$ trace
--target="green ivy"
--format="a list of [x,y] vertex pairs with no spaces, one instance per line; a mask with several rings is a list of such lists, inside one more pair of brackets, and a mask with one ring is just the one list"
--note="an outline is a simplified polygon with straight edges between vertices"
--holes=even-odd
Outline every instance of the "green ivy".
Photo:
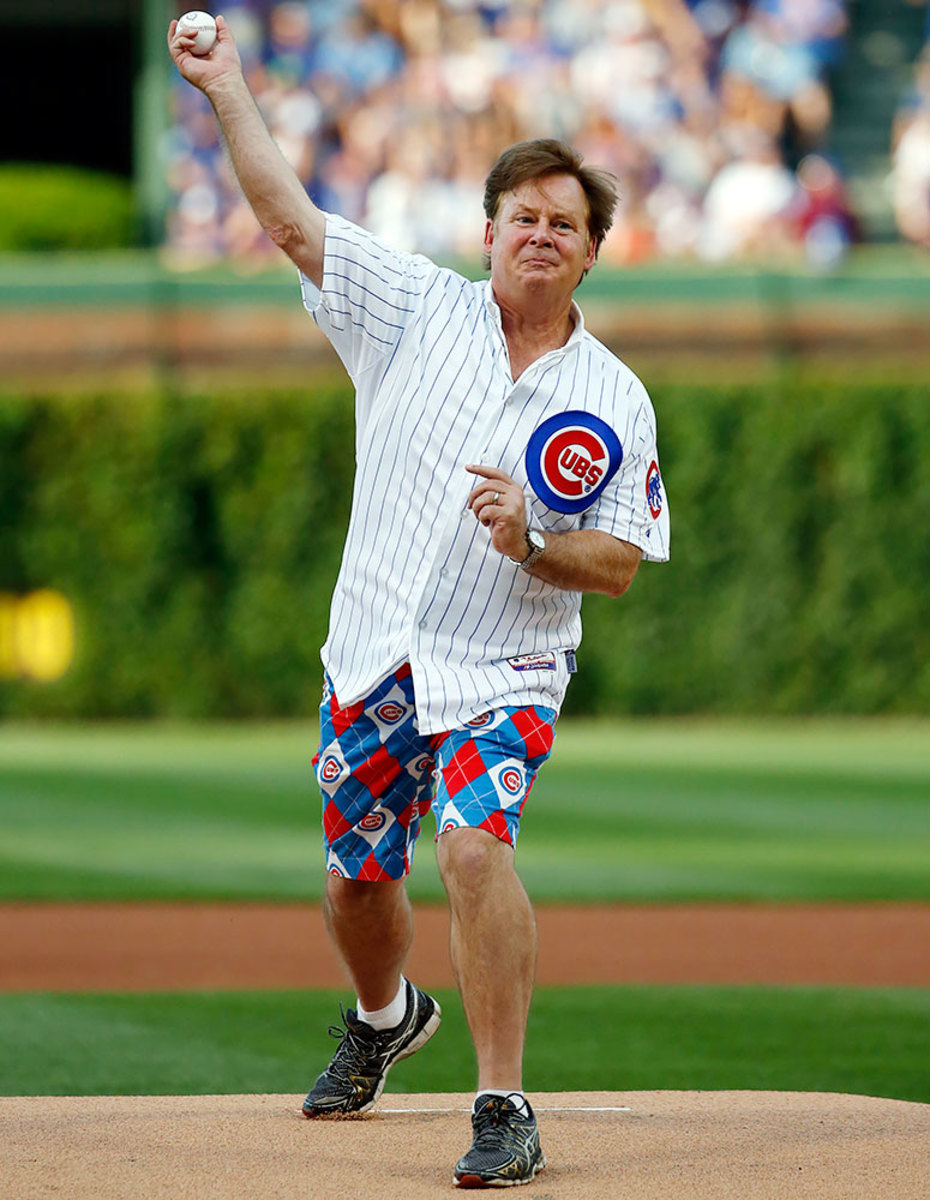
[[[55,684],[0,680],[0,714],[23,716],[273,717],[312,714],[318,702],[321,646],[348,518],[354,441],[349,386],[327,382],[300,392],[271,391],[219,396],[200,394],[55,395],[0,398],[0,592],[53,587],[71,599],[77,622],[77,657],[70,671]],[[656,392],[663,471],[672,516],[672,561],[664,566],[644,564],[627,596],[618,601],[590,595],[584,600],[584,640],[565,711],[573,713],[926,713],[930,707],[930,406],[926,390],[911,384],[779,384],[709,387],[669,386]]]

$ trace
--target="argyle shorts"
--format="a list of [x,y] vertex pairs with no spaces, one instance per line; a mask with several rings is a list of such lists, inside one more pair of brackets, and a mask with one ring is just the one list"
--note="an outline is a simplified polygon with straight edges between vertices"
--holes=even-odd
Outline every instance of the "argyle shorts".
[[461,729],[424,736],[418,730],[410,664],[405,664],[379,684],[367,698],[343,709],[326,676],[320,712],[322,743],[312,762],[323,797],[323,838],[328,872],[348,878],[372,881],[401,879],[409,872],[422,817],[432,808],[438,835],[460,826],[483,828],[510,845],[516,844],[520,815],[540,767],[551,752],[557,711],[543,706],[503,707],[486,712]]

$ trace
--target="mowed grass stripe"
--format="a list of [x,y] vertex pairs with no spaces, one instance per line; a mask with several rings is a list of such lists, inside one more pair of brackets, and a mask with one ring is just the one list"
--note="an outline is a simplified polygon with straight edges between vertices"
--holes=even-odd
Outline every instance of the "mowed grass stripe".
[[[927,779],[930,765],[927,743],[930,720],[914,717],[888,718],[682,719],[562,720],[557,731],[558,757],[572,763],[639,766],[658,763],[670,767],[759,768],[778,773],[821,771],[833,775],[844,766],[849,775]],[[173,725],[159,722],[104,724],[19,724],[6,722],[0,734],[0,767],[37,766],[135,774],[139,769],[167,774],[201,772],[237,779],[250,771],[274,778],[304,776],[317,743],[315,723]]]
[[[537,990],[531,1015],[525,1079],[530,1092],[567,1090],[744,1089],[844,1092],[930,1102],[930,1082],[926,1070],[930,991],[814,988],[591,987]],[[291,992],[130,995],[0,995],[0,1042],[18,1049],[0,1060],[0,1095],[287,1093],[300,1097],[335,1047],[325,1034],[345,993]],[[473,1052],[457,995],[442,991],[443,1028],[425,1051],[391,1071],[389,1092],[468,1091],[474,1084]]]
[[[539,900],[762,899],[927,899],[930,889],[930,721],[773,723],[641,722],[562,722],[553,760],[543,768],[527,806],[517,860],[533,896]],[[318,896],[322,882],[318,796],[309,765],[315,734],[310,726],[106,727],[6,727],[0,735],[0,898],[198,898],[289,899]],[[410,886],[415,899],[442,897],[428,820]]]

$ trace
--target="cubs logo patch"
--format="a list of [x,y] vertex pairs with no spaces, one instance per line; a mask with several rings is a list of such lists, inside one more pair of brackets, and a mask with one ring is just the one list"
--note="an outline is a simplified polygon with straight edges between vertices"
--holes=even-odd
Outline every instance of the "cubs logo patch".
[[385,701],[375,709],[376,715],[379,719],[388,724],[393,724],[402,719],[406,711],[403,706],[394,701]]
[[327,783],[331,783],[338,779],[342,772],[342,765],[337,757],[330,755],[323,760],[319,770],[319,776],[322,781]]
[[553,510],[565,514],[578,513],[590,506],[600,495],[620,466],[623,458],[622,446],[614,430],[604,421],[595,415],[579,410],[572,410],[549,417],[532,434],[527,445],[525,465],[530,484],[540,500]]
[[662,482],[657,462],[653,459],[647,472],[646,483],[646,497],[651,516],[655,520],[661,515],[663,503],[662,494]]
[[383,828],[387,820],[386,815],[382,812],[372,812],[363,817],[358,823],[358,828],[367,832],[374,832]]
[[493,713],[490,711],[473,718],[466,723],[468,727],[479,728],[486,726],[493,720]]
[[523,784],[523,777],[520,771],[515,768],[508,768],[501,772],[500,778],[500,782],[504,789],[512,795],[516,795],[521,791]]
[[435,759],[429,755],[423,755],[416,760],[413,765],[414,772],[417,774],[432,772],[435,768]]

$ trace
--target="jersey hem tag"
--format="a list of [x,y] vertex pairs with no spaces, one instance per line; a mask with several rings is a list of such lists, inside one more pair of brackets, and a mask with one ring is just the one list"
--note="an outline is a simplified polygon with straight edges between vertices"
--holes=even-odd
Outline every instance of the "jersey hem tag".
[[543,670],[555,671],[557,668],[556,657],[554,653],[544,652],[513,657],[506,660],[512,669],[516,671]]

